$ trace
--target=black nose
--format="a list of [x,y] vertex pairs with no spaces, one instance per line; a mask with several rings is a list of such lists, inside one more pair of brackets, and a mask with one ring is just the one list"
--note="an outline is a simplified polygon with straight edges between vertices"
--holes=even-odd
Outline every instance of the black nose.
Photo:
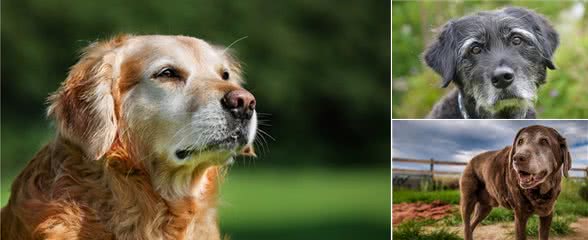
[[491,81],[494,87],[502,89],[507,87],[513,82],[514,78],[514,72],[511,68],[502,66],[497,68],[496,68],[492,74],[492,76]]
[[256,104],[255,97],[249,92],[243,89],[238,89],[229,92],[222,98],[221,103],[224,108],[231,112],[234,117],[238,119],[247,120],[251,119]]

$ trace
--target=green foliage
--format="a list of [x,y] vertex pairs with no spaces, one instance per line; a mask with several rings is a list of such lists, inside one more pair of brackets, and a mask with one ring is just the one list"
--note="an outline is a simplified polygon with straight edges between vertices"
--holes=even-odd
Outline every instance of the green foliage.
[[[583,217],[588,216],[588,201],[584,200],[580,197],[579,192],[585,185],[584,182],[571,179],[564,179],[562,182],[562,190],[555,205],[555,212],[550,231],[550,235],[566,235],[572,232],[570,224],[576,221],[577,217],[581,216]],[[459,190],[433,191],[394,190],[393,191],[393,203],[412,202],[422,201],[428,203],[438,200],[454,204],[459,204]],[[420,232],[424,226],[430,227],[436,229],[460,225],[462,222],[460,214],[457,212],[439,220],[433,220],[429,219],[416,223],[410,222],[406,226],[400,225],[394,229],[394,234],[400,234],[400,236],[411,236],[410,233],[418,237]],[[494,208],[486,218],[480,224],[487,225],[506,222],[512,223],[514,219],[513,211],[503,208]],[[529,219],[527,227],[527,236],[537,236],[538,232],[538,217],[535,215]]]
[[[380,128],[390,126],[389,89],[390,67],[390,1],[338,1],[336,8],[330,1],[262,1],[258,0],[240,1],[166,1],[164,5],[158,0],[136,1],[7,1],[2,3],[2,58],[7,60],[2,62],[2,95],[2,175],[11,175],[19,171],[54,131],[45,116],[46,98],[65,78],[69,67],[75,63],[80,49],[94,41],[111,37],[119,33],[146,34],[178,34],[199,37],[212,43],[226,46],[244,36],[249,36],[232,47],[244,65],[246,86],[256,97],[263,130],[272,135],[275,141],[264,135],[267,144],[258,144],[260,159],[258,165],[276,167],[330,167],[389,166],[389,159],[381,153],[389,150],[389,131]],[[373,126],[381,127],[375,132]]]
[[462,238],[457,235],[457,232],[451,231],[445,228],[438,228],[428,231],[423,228],[426,225],[422,222],[412,221],[408,221],[401,224],[393,229],[393,239],[398,240],[461,240]]
[[[572,232],[570,224],[576,221],[576,217],[571,215],[566,216],[555,216],[552,221],[550,229],[550,236],[557,235],[566,235]],[[536,216],[532,216],[529,220],[527,224],[526,233],[527,236],[538,236],[539,230],[539,218]]]
[[451,204],[459,204],[459,190],[453,190],[433,191],[423,192],[411,190],[393,190],[392,197],[393,203],[411,202],[415,202],[422,201],[420,202],[431,203],[432,201],[439,200]]
[[[557,70],[548,72],[547,83],[540,88],[538,100],[536,107],[539,118],[588,118],[588,79],[584,76],[588,75],[588,30],[588,14],[584,14],[584,19],[573,23],[563,19],[560,15],[565,15],[562,11],[568,10],[575,2],[547,1],[505,1],[495,2],[491,1],[433,2],[393,2],[393,33],[392,37],[393,89],[392,114],[394,118],[423,118],[431,109],[434,103],[452,88],[444,89],[439,88],[440,82],[440,77],[420,60],[419,55],[423,52],[426,44],[422,41],[431,41],[436,35],[431,29],[439,27],[451,18],[462,16],[476,11],[495,9],[510,5],[527,7],[545,15],[553,21],[555,28],[560,32],[560,44],[554,56],[554,61],[557,66]],[[584,3],[586,9],[588,4]]]
[[456,226],[461,224],[462,223],[461,216],[459,212],[457,212],[444,218],[440,220],[441,224],[444,226]]
[[585,186],[586,183],[570,179],[564,179],[562,182],[562,191],[556,203],[556,207],[555,209],[556,215],[567,215],[588,216],[588,201],[584,200],[579,194],[580,190]]
[[514,221],[514,215],[512,210],[510,210],[503,208],[494,208],[490,213],[481,223],[483,225],[487,225],[494,224],[498,222],[510,222]]
[[585,201],[588,201],[588,178],[587,178],[579,189],[578,191],[578,195]]

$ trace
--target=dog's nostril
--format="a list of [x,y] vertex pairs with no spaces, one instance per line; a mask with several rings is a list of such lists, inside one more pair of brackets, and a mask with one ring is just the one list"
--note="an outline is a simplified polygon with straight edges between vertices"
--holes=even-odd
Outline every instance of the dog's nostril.
[[491,81],[494,86],[498,88],[505,88],[507,87],[513,82],[514,78],[514,74],[512,69],[507,67],[499,67],[493,72],[492,76]]
[[255,108],[255,99],[253,95],[249,92],[243,89],[238,89],[230,92],[225,95],[221,101],[223,107],[227,109],[235,118],[240,119],[247,120],[251,119],[253,112]]

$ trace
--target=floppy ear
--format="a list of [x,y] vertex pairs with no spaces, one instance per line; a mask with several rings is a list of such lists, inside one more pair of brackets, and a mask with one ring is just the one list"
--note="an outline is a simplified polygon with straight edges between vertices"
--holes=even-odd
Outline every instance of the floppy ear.
[[520,135],[526,128],[521,128],[517,133],[513,141],[513,143],[511,147],[511,149],[509,153],[509,166],[512,166],[512,161],[513,157],[516,152],[516,149],[517,141]]
[[564,175],[567,179],[568,175],[569,177],[568,173],[571,168],[571,160],[572,162],[571,155],[568,149],[567,144],[564,138],[564,141],[562,145],[561,144],[563,163],[562,170]]
[[[565,177],[568,177],[568,172],[572,167],[572,155],[571,157],[570,152],[568,149],[568,145],[565,138],[554,128],[552,128],[548,127],[548,128],[557,137],[557,141],[559,142],[559,150],[561,154],[562,168],[563,173]],[[551,150],[554,151],[555,153],[555,150]]]
[[426,64],[442,76],[443,79],[441,87],[446,88],[453,79],[454,81],[457,62],[457,53],[456,40],[454,36],[453,26],[453,22],[449,21],[443,28],[436,40],[428,46],[424,53],[424,60]]
[[109,149],[115,138],[117,131],[117,119],[113,94],[113,80],[112,65],[114,61],[114,54],[110,51],[122,43],[125,37],[119,37],[110,41],[94,43],[85,48],[79,62],[71,68],[68,76],[56,93],[49,97],[48,101],[50,104],[47,115],[55,120],[59,138],[62,137],[81,148],[87,158],[94,160],[101,158]]
[[552,61],[552,57],[559,43],[559,38],[558,34],[545,17],[530,10],[523,8],[513,7],[509,7],[504,10],[507,14],[516,18],[520,19],[524,21],[531,26],[540,44],[539,48],[543,54],[544,58],[544,62],[547,67],[552,70],[556,68]]
[[568,148],[566,140],[558,131],[553,128],[549,128],[556,136],[558,140],[559,144],[559,150],[561,154],[560,158],[562,159],[562,170],[565,177],[568,177],[568,173],[571,168],[571,155]]

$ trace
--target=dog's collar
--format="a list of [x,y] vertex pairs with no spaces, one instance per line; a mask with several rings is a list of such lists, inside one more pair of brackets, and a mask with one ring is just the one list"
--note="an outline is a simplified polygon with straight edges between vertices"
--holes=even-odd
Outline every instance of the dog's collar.
[[463,103],[463,98],[461,92],[458,92],[458,103],[459,109],[461,114],[464,119],[468,119],[470,118],[465,107]]

